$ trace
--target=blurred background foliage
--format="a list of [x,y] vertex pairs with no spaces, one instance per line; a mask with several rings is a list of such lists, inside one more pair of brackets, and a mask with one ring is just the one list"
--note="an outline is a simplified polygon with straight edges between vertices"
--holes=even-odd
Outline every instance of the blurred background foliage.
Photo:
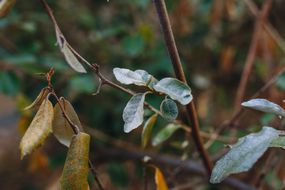
[[[70,69],[57,47],[53,25],[39,1],[28,2],[19,0],[10,13],[5,17],[0,19],[0,85],[2,111],[0,117],[1,131],[12,130],[5,125],[8,107],[14,107],[13,113],[8,123],[17,120],[17,131],[10,134],[18,137],[11,137],[1,141],[1,150],[7,141],[13,141],[13,159],[2,158],[7,165],[0,165],[0,189],[51,189],[60,174],[67,150],[51,136],[45,146],[20,163],[17,145],[20,137],[32,118],[33,112],[23,112],[22,108],[32,101],[46,84],[41,74],[47,72],[52,66],[56,71],[52,82],[58,94],[71,101],[85,126],[96,129],[116,139],[120,139],[139,146],[141,128],[129,134],[123,134],[122,111],[130,96],[104,85],[99,95],[93,96],[99,81],[93,73],[79,74]],[[188,81],[192,89],[199,114],[202,130],[211,133],[233,114],[234,99],[252,36],[255,20],[244,1],[236,0],[166,0],[175,36]],[[80,1],[60,0],[48,0],[67,40],[78,52],[90,62],[99,64],[104,75],[113,80],[112,69],[117,66],[132,69],[144,69],[159,79],[168,76],[174,76],[166,48],[161,33],[154,7],[151,0],[109,0],[84,0]],[[249,97],[285,65],[284,53],[267,33],[263,32],[259,44],[254,67],[245,96]],[[142,164],[135,162],[118,162],[114,156],[105,164],[96,163],[100,174],[109,189],[142,189]],[[171,140],[158,147],[149,147],[150,150],[174,155],[183,159],[189,158],[199,160],[192,143],[185,145],[185,136],[183,131],[177,131]],[[242,118],[239,130],[227,130],[223,135],[234,136],[241,136],[266,124],[277,125],[278,121],[273,120],[272,115],[263,115],[250,112]],[[284,34],[285,28],[283,22],[285,1],[275,0],[271,9],[268,19],[280,34]],[[262,96],[279,103],[284,99],[285,75],[282,75],[273,87]],[[113,144],[94,138],[90,149],[92,157],[100,156],[100,150],[108,150]],[[215,141],[207,148],[215,160],[220,155],[224,145],[221,141]],[[274,172],[265,177],[270,187],[281,184],[279,176]],[[171,171],[165,168],[164,172],[173,186],[187,181],[187,175],[176,181],[171,181]],[[166,121],[159,119],[154,128],[154,134],[166,125]],[[157,108],[161,99],[150,96],[146,99]],[[255,3],[259,8],[264,1],[258,0]],[[205,185],[198,183],[197,188],[206,189]],[[14,103],[8,104],[8,99]],[[146,111],[146,116],[152,114]],[[182,113],[179,118],[184,119]],[[192,181],[198,180],[194,176]]]

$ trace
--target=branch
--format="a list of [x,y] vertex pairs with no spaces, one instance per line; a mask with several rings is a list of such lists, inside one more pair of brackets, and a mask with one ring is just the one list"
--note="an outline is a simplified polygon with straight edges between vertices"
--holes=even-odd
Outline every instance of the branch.
[[246,58],[244,69],[241,78],[240,82],[238,87],[237,94],[235,101],[235,110],[237,110],[240,104],[243,100],[247,84],[249,79],[250,73],[251,73],[255,58],[259,40],[262,33],[263,25],[264,21],[267,16],[272,3],[272,0],[266,0],[263,6],[259,16],[257,18],[254,29],[253,35],[247,57]]
[[[153,0],[161,26],[164,35],[164,39],[171,59],[173,68],[174,68],[175,74],[177,78],[185,83],[187,83],[186,79],[180,59],[178,52],[173,34],[170,23],[168,14],[164,0]],[[186,107],[188,122],[192,123],[191,127],[192,129],[192,136],[202,159],[205,167],[209,175],[211,174],[212,167],[212,163],[208,154],[204,147],[202,138],[201,138],[198,119],[196,109],[194,104],[192,100]]]
[[[273,76],[267,83],[265,83],[263,87],[259,89],[256,93],[249,98],[249,99],[253,99],[258,97],[274,84],[279,77],[285,72],[285,67],[283,67],[279,72],[274,75]],[[239,105],[239,107],[238,109],[232,117],[232,118],[225,122],[224,123],[221,128],[221,130],[225,130],[223,129],[229,126],[230,126],[234,127],[237,126],[237,123],[239,119],[244,113],[247,109],[245,109]]]
[[[113,161],[115,157],[117,159],[115,161],[125,161],[129,160],[134,161],[141,162],[145,156],[151,157],[151,162],[159,166],[162,168],[166,166],[170,167],[173,169],[179,168],[180,172],[184,172],[194,174],[203,177],[203,180],[207,181],[207,172],[203,168],[201,164],[195,161],[189,160],[184,161],[178,158],[163,154],[156,153],[142,150],[138,147],[121,140],[106,135],[95,129],[87,128],[88,133],[94,138],[100,140],[104,142],[112,145],[112,147],[107,150],[101,147],[95,147],[98,153],[95,158],[95,163],[104,163],[109,161]],[[243,190],[255,190],[255,188],[243,182],[238,180],[231,177],[229,177],[220,184],[222,185],[226,185],[234,189]]]
[[[266,20],[263,22],[263,26],[267,32],[272,38],[279,47],[283,52],[284,54],[285,52],[285,42],[284,40],[275,28]],[[248,7],[253,16],[257,17],[258,15],[258,9],[257,7],[252,0],[244,0],[245,3]]]

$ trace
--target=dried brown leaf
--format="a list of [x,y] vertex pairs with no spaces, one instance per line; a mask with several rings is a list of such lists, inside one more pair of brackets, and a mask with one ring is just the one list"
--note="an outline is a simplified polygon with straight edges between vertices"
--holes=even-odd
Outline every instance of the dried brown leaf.
[[49,92],[47,88],[43,88],[45,89],[42,89],[36,99],[28,106],[24,108],[24,110],[28,110],[35,107],[36,106],[41,105],[41,104],[43,101],[47,96]]
[[[53,133],[54,135],[60,143],[68,147],[69,147],[71,140],[74,134],[74,133],[71,127],[64,117],[63,116],[62,111],[60,108],[59,104],[57,103],[54,108],[54,118],[52,127],[53,129]],[[80,131],[83,131],[83,129],[79,119],[71,103],[63,98],[62,97],[60,101],[67,115],[72,122],[78,127]]]
[[52,122],[54,114],[53,109],[52,103],[46,98],[42,103],[38,111],[32,121],[29,127],[22,138],[20,143],[21,157],[22,158],[26,155],[30,153],[36,148],[41,145],[52,130]]

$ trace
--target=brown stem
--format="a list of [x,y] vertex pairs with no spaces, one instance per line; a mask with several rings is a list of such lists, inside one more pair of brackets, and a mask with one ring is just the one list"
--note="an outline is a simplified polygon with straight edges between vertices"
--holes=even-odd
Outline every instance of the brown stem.
[[[163,167],[168,167],[173,168],[172,171],[175,171],[175,169],[180,168],[183,174],[188,173],[197,175],[201,176],[207,181],[207,178],[204,178],[207,174],[205,170],[200,163],[190,160],[182,160],[179,158],[167,155],[149,151],[141,150],[141,148],[129,143],[107,135],[96,129],[92,128],[87,128],[88,131],[93,138],[100,140],[108,144],[110,148],[107,150],[103,148],[97,147],[98,153],[95,159],[98,162],[102,161],[103,162],[107,162],[115,157],[117,161],[123,161],[128,160],[137,161],[141,162],[141,161],[145,156],[149,156],[151,158],[151,162],[156,165]],[[222,182],[222,184],[227,185],[233,189],[244,190],[254,190],[256,189],[247,184],[232,177],[228,177],[227,179]]]
[[244,97],[245,92],[246,88],[254,62],[258,45],[260,37],[262,32],[263,26],[264,21],[267,16],[272,3],[272,0],[266,0],[263,6],[259,16],[257,18],[254,29],[253,35],[247,57],[246,58],[244,69],[241,78],[240,82],[238,87],[237,94],[235,101],[235,110],[237,110]]
[[[187,83],[186,79],[180,59],[171,27],[171,26],[165,2],[164,0],[153,0],[159,19],[164,36],[164,38],[172,63],[173,69],[174,67],[175,74],[177,78],[185,83]],[[186,107],[188,120],[193,124],[191,125],[192,131],[192,136],[198,150],[209,175],[211,174],[212,167],[212,163],[208,154],[203,145],[203,142],[200,133],[199,124],[197,115],[194,103],[191,101]]]

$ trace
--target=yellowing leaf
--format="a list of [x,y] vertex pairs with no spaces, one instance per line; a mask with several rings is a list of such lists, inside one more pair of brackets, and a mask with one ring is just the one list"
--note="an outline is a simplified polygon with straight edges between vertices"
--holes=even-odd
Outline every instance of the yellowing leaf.
[[73,136],[67,155],[62,175],[60,180],[61,186],[61,190],[87,190],[88,188],[88,184],[87,180],[89,168],[88,166],[89,154],[89,147],[90,137],[88,134],[84,133],[80,133],[78,134]]
[[0,3],[0,17],[2,17],[6,15],[15,3],[17,1],[15,0],[1,0]]
[[158,167],[155,167],[155,180],[157,188],[157,190],[168,190],[168,186],[167,185],[164,177],[162,173]]
[[145,123],[143,128],[141,140],[142,140],[142,147],[145,148],[150,138],[152,129],[157,119],[157,116],[159,115],[155,114],[151,116]]
[[26,155],[30,153],[36,148],[41,145],[52,130],[52,125],[53,115],[54,115],[52,103],[47,99],[45,99],[42,103],[37,113],[33,119],[29,127],[22,138],[20,143],[21,157],[22,158]]
[[[54,118],[52,127],[53,129],[53,133],[54,135],[60,143],[68,147],[69,147],[70,143],[71,140],[74,134],[74,133],[71,127],[68,122],[67,122],[63,116],[62,111],[60,108],[59,104],[57,103],[54,108]],[[61,104],[63,107],[70,120],[78,127],[80,131],[83,131],[82,126],[78,117],[71,103],[63,98],[61,98]]]
[[42,89],[36,99],[28,106],[23,109],[26,110],[33,108],[38,105],[41,105],[42,101],[47,97],[48,93],[49,93],[47,88],[43,88],[45,89]]

